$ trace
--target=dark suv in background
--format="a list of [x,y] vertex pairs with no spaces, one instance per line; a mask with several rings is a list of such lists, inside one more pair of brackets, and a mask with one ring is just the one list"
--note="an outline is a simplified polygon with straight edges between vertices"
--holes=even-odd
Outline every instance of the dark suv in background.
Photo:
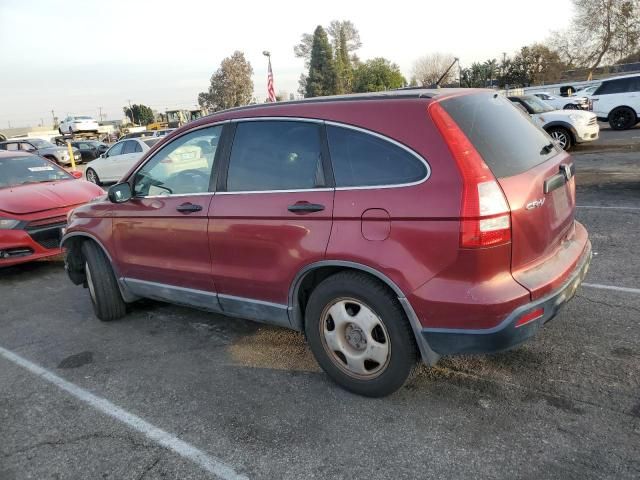
[[303,331],[319,364],[335,381],[351,391],[370,396],[388,395],[404,383],[419,358],[432,365],[444,354],[494,352],[511,348],[528,339],[572,297],[588,269],[592,249],[584,227],[574,219],[575,187],[573,160],[503,97],[488,91],[442,89],[331,97],[296,102],[254,106],[226,111],[190,123],[153,147],[108,195],[109,199],[77,208],[70,214],[63,244],[67,251],[66,266],[72,282],[87,287],[98,319],[114,320],[126,315],[126,305],[142,296]]

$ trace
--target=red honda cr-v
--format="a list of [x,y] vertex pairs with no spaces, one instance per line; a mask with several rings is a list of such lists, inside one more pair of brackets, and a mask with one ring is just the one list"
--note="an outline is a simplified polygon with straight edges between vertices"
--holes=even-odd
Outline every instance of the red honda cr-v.
[[127,303],[147,297],[304,331],[318,363],[339,384],[362,395],[379,396],[393,392],[405,382],[419,356],[430,365],[447,354],[493,352],[510,348],[529,338],[570,299],[586,274],[592,253],[584,226],[574,220],[575,186],[573,161],[505,98],[492,92],[473,90],[410,90],[387,93],[323,98],[234,109],[212,115],[181,128],[157,145],[109,192],[109,200],[74,209],[62,244],[67,248],[66,266],[72,282],[87,286],[98,318],[110,321],[124,316]]

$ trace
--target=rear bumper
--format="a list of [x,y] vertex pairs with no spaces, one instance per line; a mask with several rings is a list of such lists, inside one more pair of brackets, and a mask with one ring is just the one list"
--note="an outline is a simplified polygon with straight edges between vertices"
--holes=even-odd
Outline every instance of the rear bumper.
[[[577,265],[569,277],[562,286],[544,297],[519,307],[512,312],[498,326],[488,329],[469,330],[463,329],[452,329],[424,328],[421,333],[431,349],[441,355],[472,353],[492,353],[510,349],[522,343],[535,334],[545,323],[554,318],[563,305],[571,299],[587,274],[591,259],[591,243],[587,242],[585,249]],[[515,326],[522,317],[541,308],[543,313],[533,320],[519,326]]]

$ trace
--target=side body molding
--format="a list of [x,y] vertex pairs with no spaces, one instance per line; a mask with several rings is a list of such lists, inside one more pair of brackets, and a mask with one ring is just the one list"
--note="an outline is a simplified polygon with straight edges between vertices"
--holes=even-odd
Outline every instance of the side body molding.
[[355,262],[339,260],[323,260],[308,265],[298,272],[291,285],[288,298],[288,308],[291,328],[299,331],[303,330],[303,312],[301,312],[297,301],[300,287],[306,275],[317,269],[324,267],[338,267],[349,268],[362,271],[376,277],[386,284],[398,296],[398,300],[403,308],[411,325],[423,362],[428,365],[434,365],[441,356],[431,349],[421,332],[423,328],[414,311],[411,305],[398,285],[387,276],[375,269],[366,265]]

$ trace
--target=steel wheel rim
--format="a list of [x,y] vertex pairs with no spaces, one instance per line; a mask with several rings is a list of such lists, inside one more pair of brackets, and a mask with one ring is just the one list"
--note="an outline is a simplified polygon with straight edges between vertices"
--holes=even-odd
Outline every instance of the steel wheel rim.
[[372,379],[381,375],[387,369],[391,356],[391,346],[389,336],[386,328],[380,317],[367,305],[361,301],[348,297],[342,297],[334,300],[323,309],[319,325],[321,341],[324,349],[334,365],[349,376],[360,379]]
[[90,182],[98,184],[97,183],[97,177],[94,171],[90,169],[89,169],[86,174],[87,178]]
[[85,262],[85,271],[87,282],[88,287],[91,299],[95,304],[96,300],[95,289],[92,278],[90,269],[87,262]]
[[558,142],[560,146],[564,149],[565,149],[568,141],[566,134],[562,132],[558,131],[555,131],[551,133],[551,137]]

